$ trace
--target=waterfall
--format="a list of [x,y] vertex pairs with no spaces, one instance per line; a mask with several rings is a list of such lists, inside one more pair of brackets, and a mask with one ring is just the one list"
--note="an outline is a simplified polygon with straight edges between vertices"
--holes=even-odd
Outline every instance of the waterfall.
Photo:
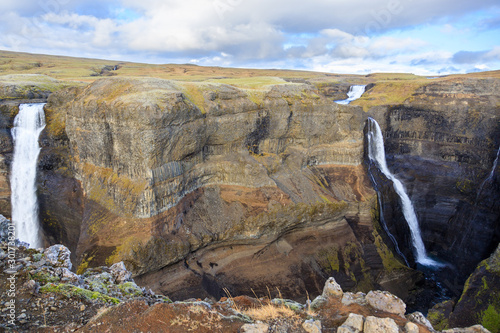
[[[405,262],[406,266],[410,267],[409,263],[406,257],[402,252],[400,249],[397,241],[393,234],[390,231],[387,226],[384,215],[383,211],[383,207],[381,197],[379,194],[377,197],[379,209],[379,215],[380,223],[382,226],[384,230],[391,240],[397,253],[402,257]],[[377,191],[378,191],[378,185],[375,179],[371,173],[370,172],[369,176]]]
[[412,242],[414,248],[416,261],[417,262],[425,266],[443,266],[427,256],[424,244],[421,235],[418,222],[414,208],[405,190],[403,185],[389,170],[386,163],[383,136],[380,128],[377,122],[373,118],[368,118],[368,130],[367,134],[368,146],[368,158],[377,165],[380,170],[387,178],[393,182],[394,189],[399,196],[404,216],[410,230]]
[[346,105],[355,100],[360,98],[365,91],[365,89],[366,85],[353,85],[352,87],[351,85],[349,92],[347,93],[348,97],[348,99],[335,101],[337,104],[341,104]]
[[37,160],[40,150],[38,139],[41,132],[45,126],[45,118],[43,108],[46,103],[37,103],[35,104],[21,104],[19,108],[19,112],[14,121],[14,126],[11,131],[14,143],[14,155],[11,170],[11,190],[12,220],[16,227],[16,235],[18,239],[29,244],[33,248],[42,246],[39,231],[38,212],[38,208],[36,192],[36,176]]
[[476,204],[485,184],[490,181],[491,181],[493,177],[498,164],[499,157],[500,153],[500,145],[499,148],[497,151],[496,159],[495,159],[491,170],[488,176],[481,184],[478,192],[476,198]]

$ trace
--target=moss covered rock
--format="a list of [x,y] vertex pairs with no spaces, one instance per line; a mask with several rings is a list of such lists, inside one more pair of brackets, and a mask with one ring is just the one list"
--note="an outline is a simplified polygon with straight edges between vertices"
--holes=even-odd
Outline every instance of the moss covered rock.
[[462,295],[449,319],[450,326],[468,326],[474,324],[481,324],[493,333],[500,333],[500,245],[491,256],[480,263],[474,272],[467,281]]

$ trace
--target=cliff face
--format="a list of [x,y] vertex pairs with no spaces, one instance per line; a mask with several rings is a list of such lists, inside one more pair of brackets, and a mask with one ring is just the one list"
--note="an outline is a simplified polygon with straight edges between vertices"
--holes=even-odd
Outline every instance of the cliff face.
[[[319,293],[325,279],[333,274],[345,286],[355,289],[367,290],[374,286],[383,286],[405,296],[418,277],[400,263],[386,246],[372,220],[376,206],[375,193],[371,187],[363,167],[363,126],[365,115],[360,108],[339,106],[307,84],[283,84],[261,89],[238,89],[228,85],[205,83],[178,83],[157,79],[106,79],[97,81],[83,89],[56,93],[51,96],[46,107],[56,119],[66,118],[64,126],[71,152],[70,164],[78,182],[67,184],[79,199],[77,184],[82,186],[82,225],[76,256],[82,267],[124,259],[138,281],[175,298],[213,296],[223,296],[222,287],[229,287],[235,294],[266,290],[266,286],[277,286],[286,296],[304,296],[306,291]],[[56,177],[54,186],[63,182]]]
[[[385,135],[385,144],[389,168],[403,181],[418,215],[424,241],[429,252],[453,265],[456,273],[447,278],[447,283],[456,292],[460,292],[460,285],[472,271],[477,263],[488,256],[496,247],[500,239],[500,210],[499,201],[500,191],[497,176],[489,179],[500,142],[500,82],[496,79],[450,79],[422,86],[401,105],[371,108],[370,112],[381,126]],[[393,195],[386,193],[384,203],[391,229],[398,237],[404,248],[409,246],[409,240],[404,238],[400,219],[391,217],[400,216],[398,204]],[[498,176],[498,168],[494,173]]]
[[[37,177],[37,190],[40,207],[40,220],[43,231],[43,240],[46,245],[57,243],[63,243],[75,250],[78,242],[81,218],[80,210],[78,202],[75,198],[82,194],[71,170],[70,161],[69,143],[64,131],[64,113],[54,117],[50,110],[45,109],[47,125],[41,135],[39,141],[42,148],[39,158]],[[19,103],[46,103],[49,95],[56,91],[72,85],[67,83],[56,80],[44,75],[25,74],[23,75],[8,75],[0,76],[0,214],[11,217],[11,206],[10,171],[14,148],[11,132],[15,117],[19,111]],[[66,103],[59,100],[59,104]]]

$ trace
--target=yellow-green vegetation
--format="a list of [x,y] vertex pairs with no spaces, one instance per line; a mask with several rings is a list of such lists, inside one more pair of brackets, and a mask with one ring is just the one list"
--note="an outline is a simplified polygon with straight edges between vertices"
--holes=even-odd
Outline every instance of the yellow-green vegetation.
[[120,245],[115,248],[111,255],[107,258],[106,257],[105,263],[110,266],[113,264],[123,260],[124,256],[131,251],[134,246],[134,235],[123,240]]
[[121,294],[134,297],[139,297],[143,295],[142,291],[135,283],[131,282],[126,282],[117,285],[118,289],[123,293]]
[[90,262],[94,259],[94,256],[92,255],[87,255],[81,262],[77,269],[77,274],[82,274],[86,271],[88,267]]
[[498,282],[500,279],[500,245],[493,254],[489,258],[482,261],[477,267],[475,271],[467,280],[465,284],[464,289],[455,309],[461,307],[465,307],[473,313],[476,317],[476,321],[492,332],[500,333],[500,294],[498,290]]
[[206,107],[205,98],[202,91],[207,90],[207,85],[196,83],[180,83],[183,92],[192,103],[199,108],[203,115],[206,113]]
[[387,81],[377,82],[373,88],[368,91],[359,99],[351,103],[353,105],[357,105],[362,106],[364,111],[368,111],[371,107],[379,105],[393,105],[402,104],[406,99],[410,98],[415,91],[422,86],[429,83],[429,79],[424,78],[409,80]]
[[[82,169],[83,174],[89,183],[89,190],[86,197],[98,203],[108,210],[121,216],[128,216],[132,214],[137,204],[137,199],[147,185],[146,180],[138,181],[133,180],[124,175],[120,175],[110,168],[99,167],[89,163],[85,163]],[[95,223],[89,228],[92,233],[96,233],[99,227],[98,219],[92,219]],[[110,192],[111,187],[114,191]],[[100,212],[95,213],[99,215]]]
[[431,323],[433,325],[434,329],[439,331],[444,330],[449,328],[449,325],[448,320],[440,309],[433,309],[435,308],[428,310],[427,318]]
[[48,271],[40,270],[41,271],[33,272],[29,272],[30,279],[32,279],[42,284],[50,283],[51,282],[56,282],[60,281],[60,279],[52,274]]
[[202,81],[210,79],[264,77],[273,77],[309,79],[313,78],[328,79],[328,74],[303,71],[279,70],[245,69],[239,68],[205,67],[188,64],[163,64],[159,65],[105,60],[22,53],[18,52],[0,51],[0,74],[44,74],[60,80],[92,82],[102,77],[101,71],[105,67],[117,68],[106,73],[115,76],[153,77],[184,81]]
[[246,93],[247,94],[247,98],[257,105],[257,106],[262,107],[264,102],[264,100],[269,90],[270,89],[243,89]]
[[233,78],[210,79],[209,82],[213,82],[226,84],[234,86],[239,88],[252,89],[264,89],[268,86],[276,85],[281,84],[290,84],[281,78],[277,77],[262,77],[258,76],[256,77]]
[[490,304],[487,309],[483,312],[481,314],[481,324],[491,332],[494,333],[499,333],[500,331],[500,308],[495,307],[493,304]]
[[379,222],[379,208],[377,202],[377,207],[373,208],[371,212],[374,229],[372,233],[374,237],[375,244],[377,249],[377,252],[381,258],[385,269],[387,272],[391,272],[395,270],[408,268],[396,258],[391,250],[387,246],[383,240],[381,235],[382,229]]
[[[61,136],[65,133],[66,123],[66,114],[61,112],[57,112],[53,109],[45,108],[46,128],[51,135],[55,137]],[[62,109],[58,109],[59,111]]]
[[40,293],[53,293],[62,295],[68,298],[78,298],[86,300],[92,302],[109,303],[116,304],[120,303],[119,299],[105,295],[99,292],[91,291],[68,284],[60,284],[48,283],[40,288]]
[[79,83],[59,81],[46,75],[30,74],[10,74],[8,75],[0,75],[0,99],[30,98],[30,94],[42,94],[56,91],[71,86],[77,85]]
[[468,193],[474,190],[475,190],[474,184],[471,180],[467,179],[457,179],[456,184],[457,185],[455,185],[458,190],[463,193]]
[[130,250],[126,252],[124,251],[121,252],[122,259],[130,269],[138,274],[145,271],[158,269],[181,259],[192,249],[188,243],[167,240],[161,237],[153,237],[146,242],[136,241],[130,243]]
[[317,254],[317,259],[321,267],[327,271],[330,274],[334,272],[339,272],[340,268],[339,251],[337,247],[331,247],[327,249],[323,249]]

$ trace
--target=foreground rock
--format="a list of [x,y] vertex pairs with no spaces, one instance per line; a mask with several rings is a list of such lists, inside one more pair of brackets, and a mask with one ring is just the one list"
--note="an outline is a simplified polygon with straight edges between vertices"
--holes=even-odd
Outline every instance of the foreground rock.
[[[7,256],[0,256],[0,291],[2,299],[1,305],[2,329],[18,332],[137,332],[141,331],[156,332],[250,332],[255,333],[278,332],[307,332],[311,333],[330,332],[349,333],[353,332],[380,333],[394,332],[421,333],[431,332],[433,327],[428,327],[419,322],[414,323],[396,314],[382,310],[382,308],[392,309],[391,305],[398,299],[387,292],[377,302],[378,308],[354,303],[345,306],[337,293],[342,291],[334,279],[330,278],[324,289],[329,291],[334,285],[336,293],[320,296],[324,301],[313,309],[309,305],[279,298],[271,299],[264,297],[257,299],[245,296],[222,298],[218,301],[193,299],[173,303],[166,296],[159,296],[137,286],[130,278],[130,274],[121,263],[110,268],[102,267],[89,269],[79,276],[60,264],[65,260],[52,261],[53,258],[66,258],[69,254],[65,246],[55,245],[42,252],[22,247],[10,247],[15,253],[16,274],[7,271],[11,266]],[[16,310],[10,320],[10,308],[9,279],[13,276],[21,287],[15,293]],[[460,333],[489,332],[479,325],[465,330],[457,329],[450,331]],[[9,250],[7,243],[0,243],[1,251]],[[382,292],[374,291],[376,295]]]

